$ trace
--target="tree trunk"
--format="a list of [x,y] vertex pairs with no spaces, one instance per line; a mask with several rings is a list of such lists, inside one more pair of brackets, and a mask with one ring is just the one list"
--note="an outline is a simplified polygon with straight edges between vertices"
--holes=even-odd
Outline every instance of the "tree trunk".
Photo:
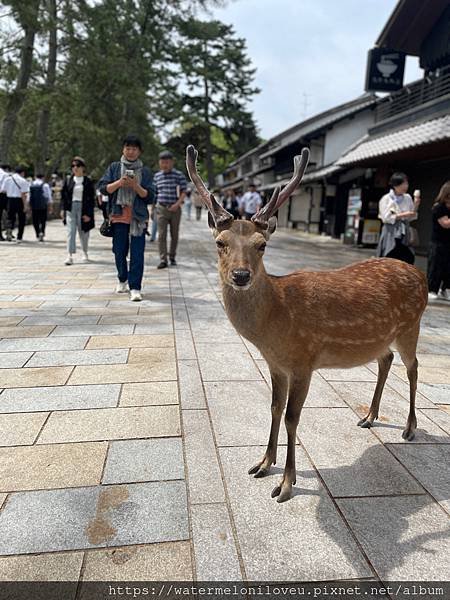
[[49,19],[49,52],[45,86],[44,87],[44,102],[38,118],[37,137],[37,155],[35,163],[35,173],[41,173],[47,175],[46,162],[49,157],[48,133],[50,118],[50,111],[52,94],[55,86],[57,58],[57,4],[56,0],[47,0],[47,7]]
[[31,0],[27,8],[28,10],[21,24],[24,31],[20,61],[20,66],[14,91],[9,96],[6,101],[5,114],[1,125],[0,142],[0,162],[8,162],[11,144],[16,126],[19,112],[22,107],[25,100],[27,88],[31,73],[35,34],[38,26],[37,20],[39,5],[39,0]]
[[[209,110],[209,105],[210,101],[209,94],[209,83],[206,77],[204,77],[204,116],[205,138],[206,165],[209,190],[214,187],[214,164],[212,152],[211,133],[211,128]],[[207,45],[205,42],[204,49],[204,55],[207,56]]]

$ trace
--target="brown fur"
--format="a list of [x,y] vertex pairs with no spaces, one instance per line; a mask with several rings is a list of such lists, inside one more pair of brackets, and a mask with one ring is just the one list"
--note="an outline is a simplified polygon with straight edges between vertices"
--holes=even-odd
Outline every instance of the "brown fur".
[[256,346],[267,361],[272,378],[272,422],[267,449],[261,461],[248,471],[256,477],[267,476],[271,465],[275,465],[280,421],[287,401],[285,421],[288,438],[287,457],[282,481],[271,493],[280,502],[290,499],[296,478],[295,461],[296,432],[301,411],[307,395],[313,371],[320,368],[351,368],[377,359],[379,367],[377,384],[368,414],[357,423],[362,427],[371,427],[378,414],[382,392],[393,358],[392,348],[397,348],[406,367],[410,386],[410,411],[402,438],[412,440],[416,428],[415,401],[417,382],[416,350],[421,317],[427,302],[427,284],[424,275],[413,266],[393,259],[371,259],[336,270],[320,272],[298,271],[282,277],[271,276],[266,273],[262,259],[266,242],[275,229],[276,220],[270,216],[284,203],[299,184],[308,162],[309,152],[303,148],[301,157],[295,157],[293,177],[283,190],[276,189],[269,203],[249,221],[235,221],[206,189],[196,170],[197,152],[193,146],[188,146],[186,163],[189,174],[209,211],[219,255],[219,268],[226,311],[236,330]]
[[[378,415],[378,408],[383,386],[392,360],[391,348],[397,348],[407,368],[414,391],[410,415],[404,437],[412,440],[415,427],[414,401],[417,376],[416,349],[420,320],[427,302],[427,286],[425,276],[413,266],[393,259],[371,259],[339,269],[319,272],[299,271],[278,278],[266,273],[262,259],[263,252],[261,248],[269,234],[250,221],[236,221],[226,230],[214,234],[219,245],[219,271],[222,283],[224,303],[228,317],[238,332],[255,345],[268,363],[274,385],[272,429],[278,430],[280,417],[288,394],[287,428],[295,431],[302,406],[305,400],[312,372],[320,368],[351,368],[375,360],[379,362],[379,379],[369,415],[359,423],[365,427],[370,426]],[[295,479],[295,465],[291,450],[282,484],[273,491],[280,501],[288,499]],[[277,435],[272,434],[268,449],[262,461],[251,470],[258,476],[265,475],[275,459]],[[232,272],[236,269],[246,269],[252,274],[248,289],[241,289],[233,285]],[[289,428],[289,417],[293,421]]]

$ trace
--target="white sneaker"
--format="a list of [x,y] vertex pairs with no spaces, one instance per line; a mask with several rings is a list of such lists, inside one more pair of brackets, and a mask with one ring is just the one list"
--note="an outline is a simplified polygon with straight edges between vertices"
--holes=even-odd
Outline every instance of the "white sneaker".
[[87,253],[84,253],[83,255],[82,262],[85,263],[89,263],[90,261]]
[[23,240],[21,239],[17,239],[16,242],[17,244],[21,244]]
[[73,259],[71,255],[69,255],[65,261],[64,265],[72,265],[73,263]]
[[131,291],[130,289],[130,300],[135,302],[142,301],[142,296],[140,291],[132,289]]
[[440,290],[438,297],[445,300],[450,301],[450,290],[448,289],[443,289],[445,290]]
[[118,293],[124,293],[128,292],[128,286],[127,282],[121,282],[119,281],[116,287],[115,292]]

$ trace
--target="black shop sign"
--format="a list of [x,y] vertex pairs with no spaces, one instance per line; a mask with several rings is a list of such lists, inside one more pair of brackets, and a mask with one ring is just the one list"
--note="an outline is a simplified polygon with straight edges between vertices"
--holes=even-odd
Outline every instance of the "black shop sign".
[[403,84],[405,61],[405,53],[384,48],[374,48],[368,51],[368,57],[365,88],[366,91],[380,91],[391,92],[402,88]]

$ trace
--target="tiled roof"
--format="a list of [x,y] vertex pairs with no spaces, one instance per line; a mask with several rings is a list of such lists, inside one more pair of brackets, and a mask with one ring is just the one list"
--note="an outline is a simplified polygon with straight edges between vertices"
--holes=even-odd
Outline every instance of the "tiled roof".
[[442,117],[404,128],[400,130],[384,135],[372,138],[366,135],[359,144],[338,160],[335,164],[342,167],[376,157],[395,153],[399,151],[443,140],[450,139],[450,114]]
[[342,170],[342,167],[335,164],[330,164],[330,165],[320,168],[314,171],[308,172],[303,176],[302,180],[303,184],[308,182],[313,181],[327,177]]

